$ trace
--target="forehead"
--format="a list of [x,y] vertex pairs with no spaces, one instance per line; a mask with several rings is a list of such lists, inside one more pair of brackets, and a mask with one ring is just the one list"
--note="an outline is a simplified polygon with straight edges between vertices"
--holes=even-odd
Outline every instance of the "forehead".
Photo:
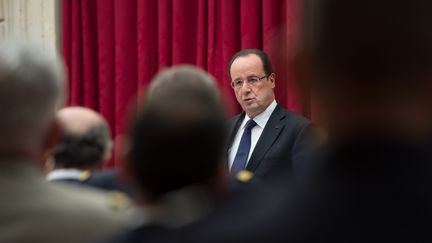
[[231,78],[235,79],[236,78],[242,78],[253,75],[263,75],[264,73],[263,64],[261,60],[257,55],[253,54],[248,54],[250,55],[239,57],[233,61],[230,71]]

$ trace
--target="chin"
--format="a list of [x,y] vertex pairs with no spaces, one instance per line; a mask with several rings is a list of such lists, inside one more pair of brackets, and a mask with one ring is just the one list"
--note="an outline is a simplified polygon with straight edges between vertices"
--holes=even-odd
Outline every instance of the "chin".
[[253,109],[249,108],[250,109],[244,109],[244,111],[248,114],[259,114],[260,113],[257,108]]

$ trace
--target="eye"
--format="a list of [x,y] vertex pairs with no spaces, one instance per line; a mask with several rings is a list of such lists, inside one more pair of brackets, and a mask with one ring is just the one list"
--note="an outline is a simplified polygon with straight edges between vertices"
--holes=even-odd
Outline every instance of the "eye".
[[234,83],[236,86],[240,86],[243,85],[243,80],[235,80]]
[[235,80],[233,81],[232,82],[232,86],[237,87],[244,85],[243,84],[243,80]]
[[248,80],[249,83],[257,83],[259,80],[259,78],[257,77],[249,77]]

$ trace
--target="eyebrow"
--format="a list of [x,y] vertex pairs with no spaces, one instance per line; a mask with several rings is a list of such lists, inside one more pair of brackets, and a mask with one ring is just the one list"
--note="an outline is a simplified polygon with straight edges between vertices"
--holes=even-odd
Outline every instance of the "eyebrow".
[[[246,79],[250,78],[255,77],[259,78],[259,75],[250,75],[246,77]],[[244,79],[236,78],[234,79],[232,80],[242,80]]]

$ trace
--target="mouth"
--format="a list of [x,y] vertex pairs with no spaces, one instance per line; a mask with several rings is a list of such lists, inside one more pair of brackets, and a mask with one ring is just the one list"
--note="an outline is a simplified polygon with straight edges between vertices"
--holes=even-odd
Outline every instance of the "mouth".
[[244,97],[243,102],[250,102],[254,100],[254,98],[245,98]]

